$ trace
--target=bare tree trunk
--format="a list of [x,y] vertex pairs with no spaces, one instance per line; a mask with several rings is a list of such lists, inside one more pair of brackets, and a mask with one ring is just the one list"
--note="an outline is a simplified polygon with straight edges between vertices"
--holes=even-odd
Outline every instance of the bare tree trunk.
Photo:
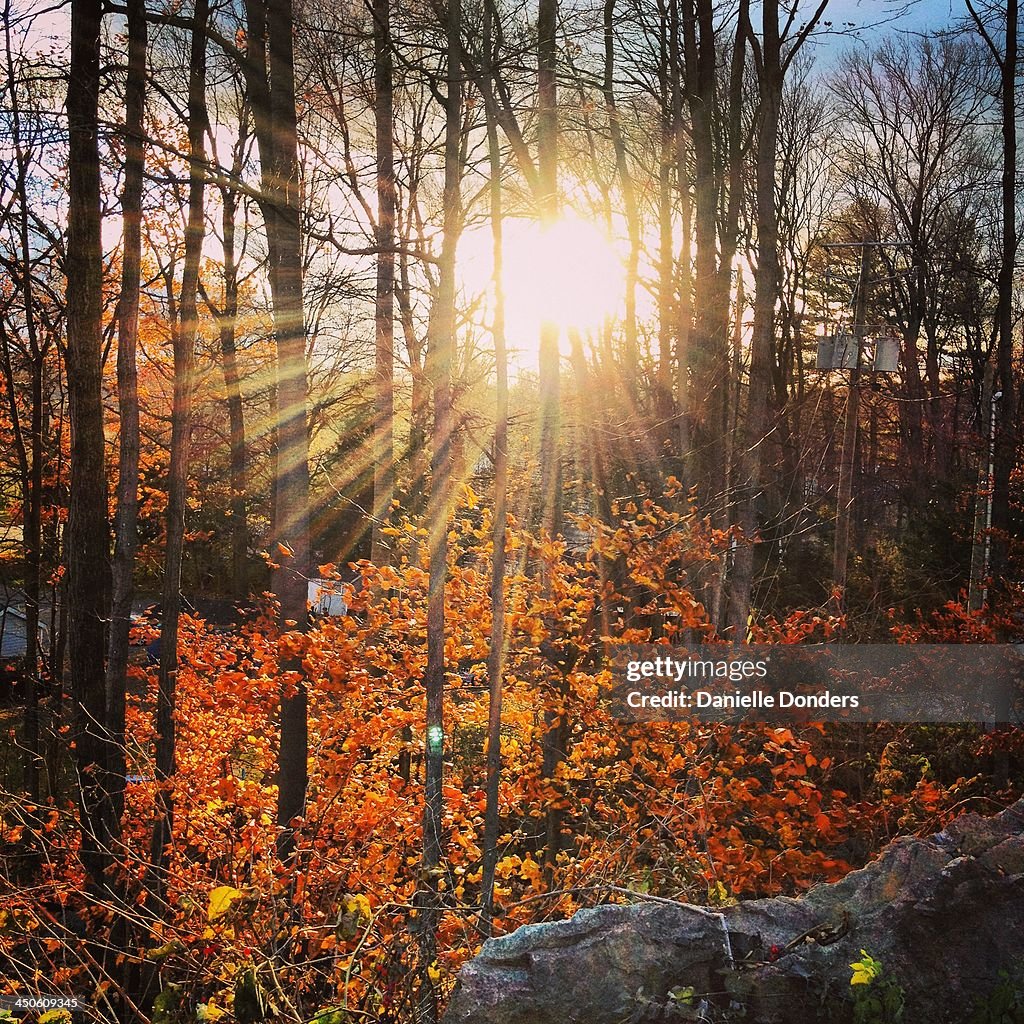
[[67,286],[67,372],[71,425],[71,492],[67,536],[70,678],[75,721],[73,726],[82,830],[80,854],[89,888],[102,894],[110,884],[106,873],[118,835],[108,799],[110,754],[105,717],[105,621],[110,609],[110,580],[101,365],[102,256],[100,174],[97,121],[100,74],[99,48],[102,7],[100,0],[72,0],[71,59],[67,105],[69,124],[69,201],[66,258]]
[[1000,71],[1000,90],[1003,168],[1001,182],[1002,232],[996,320],[998,333],[995,364],[996,390],[1002,392],[997,404],[992,509],[992,552],[990,574],[997,585],[996,594],[1003,592],[1000,580],[1007,573],[1011,522],[1010,507],[1010,478],[1016,459],[1019,426],[1017,422],[1017,387],[1014,373],[1013,314],[1014,284],[1018,239],[1016,222],[1017,198],[1017,142],[1016,97],[1018,60],[1019,0],[1005,0],[1004,46],[1002,53],[971,2],[967,6],[979,33],[989,48]]
[[147,32],[145,0],[128,0],[128,71],[126,89],[125,134],[125,176],[122,194],[123,244],[121,284],[117,315],[118,339],[117,364],[119,427],[119,460],[112,571],[112,595],[111,622],[106,673],[106,706],[112,746],[112,812],[119,818],[123,810],[125,763],[124,741],[126,676],[128,663],[131,608],[134,595],[134,572],[138,539],[137,528],[140,443],[137,383],[137,353],[142,247],[142,211]]
[[[26,789],[38,800],[41,762],[39,700],[39,641],[42,556],[42,500],[44,453],[43,423],[44,419],[43,372],[46,353],[40,348],[38,337],[30,337],[31,367],[31,417],[30,421],[31,463],[25,518],[24,540],[26,569],[25,574],[26,646],[25,661],[28,688],[25,738],[27,750]],[[34,325],[29,330],[35,335]],[[29,292],[25,301],[31,301]],[[26,279],[26,289],[31,288]]]
[[209,12],[209,0],[196,0],[192,29],[188,101],[189,167],[189,199],[178,323],[172,326],[173,364],[174,368],[166,522],[166,532],[156,724],[156,780],[158,784],[151,855],[154,875],[150,890],[159,898],[163,893],[173,830],[174,808],[173,786],[176,769],[175,711],[181,595],[180,591],[185,525],[195,350],[198,319],[199,270],[205,232],[205,136],[208,129],[205,97],[206,79],[206,28]]
[[[751,596],[762,453],[765,447],[772,364],[775,352],[775,310],[780,281],[778,215],[776,207],[776,166],[783,77],[781,59],[778,0],[763,0],[759,71],[759,103],[755,175],[757,239],[757,265],[755,271],[754,318],[745,434],[740,463],[739,521],[744,535],[736,549],[732,574],[728,621],[732,639],[740,643],[745,639]],[[740,26],[740,32],[749,31],[749,22]]]
[[[1003,393],[996,403],[994,450],[992,462],[991,551],[989,573],[994,585],[995,605],[1007,594],[1006,575],[1010,569],[1011,513],[1010,490],[1020,437],[1017,419],[1017,384],[1014,372],[1014,283],[1019,242],[1017,231],[1017,140],[1016,99],[1017,95],[1019,0],[1005,0],[1004,49],[1002,55],[971,2],[967,2],[968,10],[1000,70],[1000,89],[1003,162],[1001,184],[1002,237],[996,320],[998,331],[993,385]],[[1009,755],[1005,743],[996,746],[993,770],[997,785],[1006,786],[1009,774]],[[997,725],[1007,728],[1010,711]]]
[[237,193],[229,189],[222,189],[222,241],[224,284],[224,306],[218,317],[218,328],[229,420],[229,456],[231,536],[231,592],[236,601],[244,601],[248,595],[248,537],[246,487],[246,436],[236,342],[238,303],[238,271],[235,247],[237,200]]
[[1015,270],[1018,245],[1016,222],[1017,196],[1017,150],[1016,83],[1018,56],[1019,0],[1006,0],[1005,52],[1001,72],[1002,133],[1003,137],[1002,202],[1002,256],[1000,265],[998,310],[999,336],[997,355],[998,381],[1003,393],[997,419],[996,452],[994,479],[993,526],[995,531],[993,553],[993,577],[997,579],[1007,572],[1010,532],[1010,477],[1016,461],[1019,425],[1017,421],[1017,386],[1014,371],[1013,307]]
[[20,266],[11,276],[19,292],[24,316],[24,331],[31,371],[29,440],[27,446],[19,414],[18,394],[11,357],[14,341],[4,329],[3,361],[24,512],[23,525],[26,646],[23,664],[26,686],[26,705],[24,721],[24,787],[33,799],[39,800],[41,756],[39,692],[39,638],[42,550],[43,420],[43,375],[49,342],[41,343],[36,310],[28,185],[30,157],[22,131],[21,107],[11,34],[10,0],[4,8],[4,22],[7,83],[10,99],[10,134],[15,160],[14,192],[18,204],[17,227]]
[[672,123],[676,182],[682,209],[682,239],[679,263],[680,271],[678,286],[678,311],[676,319],[676,379],[675,383],[676,429],[681,479],[687,480],[693,473],[688,472],[690,459],[689,396],[689,347],[693,321],[691,238],[693,223],[693,205],[690,191],[689,170],[683,121],[683,79],[682,56],[680,52],[680,30],[679,0],[670,0],[669,50]]
[[399,255],[399,280],[396,295],[409,363],[411,381],[409,438],[408,445],[408,514],[415,517],[424,511],[424,496],[426,491],[427,467],[427,440],[429,417],[429,382],[425,379],[423,349],[417,334],[410,294],[409,255],[403,250]]
[[[15,340],[4,321],[0,321],[2,344],[0,355],[14,451],[18,467],[18,485],[24,508],[24,536],[26,619],[26,650],[22,665],[27,678],[24,738],[24,788],[35,799],[39,799],[39,712],[37,683],[38,661],[38,614],[41,532],[37,506],[36,477],[37,466],[41,486],[41,405],[41,368],[36,358],[32,359],[32,401],[28,445],[22,424],[18,385],[12,355],[16,348]],[[22,254],[22,287],[28,333],[32,336],[31,348],[35,348],[35,332],[31,293],[31,251],[26,241]],[[23,211],[27,217],[27,198],[19,172],[18,190]],[[36,426],[37,415],[40,422],[37,443]]]
[[619,112],[615,99],[614,82],[615,65],[614,32],[615,0],[605,0],[603,14],[604,48],[605,53],[603,91],[616,166],[622,190],[629,245],[625,281],[625,298],[624,332],[625,336],[624,373],[630,408],[636,408],[637,396],[636,390],[639,367],[639,351],[636,306],[636,291],[638,282],[641,239],[640,218],[632,175],[629,168]]
[[372,9],[375,62],[374,85],[378,209],[376,228],[377,257],[375,319],[375,361],[374,488],[371,557],[376,565],[391,561],[390,547],[382,530],[389,524],[395,485],[393,425],[394,421],[394,368],[395,222],[396,200],[395,186],[392,64],[390,16],[390,0],[373,0]]
[[[731,377],[728,341],[732,265],[738,243],[738,228],[742,194],[742,99],[745,59],[745,41],[738,29],[733,45],[726,104],[718,99],[715,12],[713,0],[688,0],[682,19],[684,50],[684,70],[694,158],[694,240],[693,293],[694,327],[688,348],[695,392],[700,396],[690,420],[695,486],[713,525],[723,529],[729,524],[731,498],[725,489],[728,474],[725,437],[728,429]],[[717,627],[722,625],[725,564],[721,574],[714,574],[705,586],[704,600]],[[740,0],[739,21],[743,19],[749,0]],[[716,143],[716,125],[721,123],[725,139]]]
[[[50,702],[48,713],[49,734],[47,739],[45,758],[49,793],[56,793],[59,783],[63,744],[60,728],[64,721],[65,672],[69,622],[68,582],[66,577],[59,579],[54,578],[51,585],[50,642],[49,659],[52,676]],[[52,541],[60,564],[68,564],[68,536],[66,528],[62,528],[59,517],[53,518]],[[63,387],[63,371],[58,362],[57,378],[60,394],[55,436],[62,436],[66,393]],[[55,476],[60,490],[60,482],[65,476],[64,469],[65,459],[63,453],[59,448],[55,461]]]
[[456,340],[456,255],[461,222],[461,119],[462,113],[461,0],[449,0],[447,8],[446,84],[442,247],[438,272],[438,289],[430,314],[428,360],[434,403],[428,519],[429,571],[427,625],[425,796],[424,800],[422,884],[416,898],[421,910],[422,993],[420,1003],[420,1019],[428,1023],[437,1019],[437,1000],[427,972],[436,955],[436,932],[439,915],[439,881],[444,850],[443,813],[445,638],[448,517],[451,499],[451,447],[454,422],[452,406],[452,379]]
[[[222,185],[220,189],[222,208],[222,253],[224,296],[222,308],[217,309],[204,292],[205,302],[217,321],[229,425],[230,539],[230,592],[237,602],[246,601],[249,591],[246,454],[246,434],[240,375],[237,353],[237,335],[239,283],[238,253],[236,245],[239,192],[227,185]],[[239,131],[232,148],[231,181],[240,180],[247,157],[249,138],[250,100],[245,96],[239,115]],[[247,216],[243,230],[248,233],[249,225]]]
[[739,469],[740,486],[739,521],[745,535],[736,549],[729,595],[728,623],[733,641],[742,642],[746,637],[754,570],[754,539],[758,528],[757,505],[761,490],[761,471],[768,431],[772,370],[776,360],[776,306],[780,292],[779,218],[776,195],[779,128],[785,72],[789,63],[823,13],[829,0],[820,0],[814,13],[787,49],[780,27],[780,0],[762,0],[762,30],[758,39],[751,29],[746,2],[741,7],[738,34],[750,41],[758,74],[759,99],[755,177],[757,240],[753,334],[745,432]]
[[[275,587],[283,623],[303,630],[307,623],[307,599],[310,564],[309,539],[309,480],[306,405],[307,393],[301,239],[301,189],[298,156],[293,57],[293,24],[291,0],[272,0],[268,5],[268,31],[272,113],[278,152],[274,172],[282,186],[284,203],[275,207],[276,260],[271,272],[278,369],[278,414],[279,466],[277,478],[277,535],[294,552],[277,571]],[[306,683],[300,681],[293,694],[282,697],[278,824],[286,826],[304,811],[307,782],[308,732]],[[290,830],[286,830],[284,848],[289,849]],[[300,665],[287,666],[299,671]]]
[[[3,340],[0,352],[14,452],[17,460],[19,488],[26,512],[24,529],[26,612],[26,655],[24,661],[24,672],[36,673],[37,664],[28,657],[33,653],[32,633],[28,631],[30,578],[32,570],[30,560],[32,543],[29,535],[29,505],[31,501],[32,473],[18,399],[19,392],[12,356],[15,347],[15,342],[4,321],[0,320],[0,334]],[[30,675],[26,697],[24,746],[25,752],[23,763],[25,788],[33,798],[38,798],[38,783],[37,756],[39,739],[38,698],[34,678]],[[25,276],[22,286],[28,288],[29,263],[23,263]]]
[[672,422],[673,390],[671,371],[673,312],[675,297],[675,256],[673,238],[672,174],[676,159],[676,125],[673,107],[671,78],[672,72],[672,59],[669,35],[672,28],[670,13],[663,0],[659,0],[659,94],[661,124],[658,177],[658,213],[659,235],[658,270],[658,356],[654,407],[658,424],[657,437],[660,454],[667,455]]
[[[499,793],[501,768],[501,731],[505,650],[505,601],[506,535],[508,480],[508,428],[509,412],[508,363],[505,330],[505,304],[503,274],[503,204],[500,151],[496,119],[487,110],[487,131],[490,180],[490,212],[493,246],[494,316],[493,329],[496,369],[496,418],[494,444],[494,514],[492,536],[491,610],[492,616],[488,669],[489,687],[489,711],[487,737],[487,768],[480,920],[482,932],[490,934],[494,908],[493,897],[500,825]],[[489,74],[493,61],[492,23],[493,2],[485,0],[483,42],[485,57],[484,71]]]
[[[306,405],[307,393],[301,239],[301,186],[298,157],[291,0],[246,0],[248,31],[248,76],[261,163],[261,207],[267,231],[269,270],[277,354],[277,468],[275,474],[275,524],[279,568],[275,570],[274,590],[280,605],[281,624],[286,628],[304,630],[308,624],[307,605],[309,566],[309,477]],[[280,857],[289,858],[294,848],[293,820],[304,812],[307,783],[308,732],[306,683],[301,677],[282,693],[279,768],[278,822],[283,828],[279,843]],[[301,663],[295,659],[282,664],[286,672],[301,672]]]
[[702,500],[707,504],[721,501],[724,478],[724,443],[723,432],[728,382],[728,359],[723,331],[724,323],[716,313],[720,308],[717,259],[717,203],[719,190],[715,170],[713,115],[715,108],[715,40],[712,0],[688,0],[683,22],[685,49],[685,71],[692,132],[695,167],[695,215],[694,306],[696,317],[690,354],[696,388],[701,396],[702,408],[694,418],[693,431],[697,449],[697,468]]
[[[558,0],[540,0],[538,7],[538,61],[537,166],[540,216],[543,228],[555,224],[558,212],[558,130],[556,66],[556,32]],[[539,449],[541,496],[541,527],[554,536],[561,528],[560,425],[560,360],[557,325],[548,319],[541,324],[539,355],[540,391],[540,442]]]
[[[553,225],[558,213],[558,127],[556,65],[556,29],[558,14],[558,0],[540,0],[538,7],[538,65],[537,164],[541,225]],[[549,320],[542,324],[539,350],[541,439],[539,453],[541,475],[542,529],[553,537],[560,532],[562,513],[560,450],[560,361],[557,325]],[[564,720],[546,701],[545,729],[542,739],[543,776],[548,779],[554,778],[563,755],[561,738]],[[546,814],[545,875],[550,886],[560,839],[560,812],[551,805]]]
[[907,503],[910,508],[923,501],[928,477],[928,460],[925,453],[926,435],[924,426],[925,388],[921,373],[919,348],[925,299],[923,246],[919,227],[913,227],[910,232],[912,242],[911,257],[913,265],[907,277],[908,309],[906,329],[903,335],[903,363],[908,401],[901,403],[901,412],[907,435],[907,453],[915,453],[907,462],[907,480],[905,487],[909,491]]

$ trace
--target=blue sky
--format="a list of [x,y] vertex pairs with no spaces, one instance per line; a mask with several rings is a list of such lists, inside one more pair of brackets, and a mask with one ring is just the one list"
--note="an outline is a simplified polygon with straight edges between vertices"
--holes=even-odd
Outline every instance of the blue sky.
[[[885,35],[900,31],[921,32],[944,28],[966,16],[966,8],[962,0],[868,0],[831,0],[823,19],[833,22],[836,32],[847,29],[851,36],[868,44],[876,43]],[[841,47],[850,43],[833,35],[833,44]],[[814,6],[807,0],[803,0],[801,7],[811,10]]]
[[[822,44],[841,49],[858,39],[867,44],[877,43],[884,34],[900,30],[920,32],[944,27],[967,16],[963,0],[830,0],[824,19],[832,22],[837,35],[821,37]],[[66,35],[70,9],[58,6],[53,0],[15,0],[14,10],[23,14],[34,9],[42,9],[47,11],[36,24],[36,34]],[[813,0],[800,0],[801,13],[812,11],[815,5]],[[846,38],[841,37],[838,33],[846,29]],[[758,17],[755,12],[753,19],[756,29]]]

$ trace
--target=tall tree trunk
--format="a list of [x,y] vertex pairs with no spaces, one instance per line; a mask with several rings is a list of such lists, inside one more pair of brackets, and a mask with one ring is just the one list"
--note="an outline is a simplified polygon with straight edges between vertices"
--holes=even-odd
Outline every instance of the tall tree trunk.
[[[739,521],[744,534],[736,549],[732,574],[728,621],[733,641],[743,642],[746,635],[754,568],[754,542],[758,527],[757,516],[762,456],[766,443],[771,372],[775,354],[775,310],[780,284],[778,213],[776,206],[777,154],[783,78],[779,29],[779,0],[764,0],[762,7],[762,31],[760,41],[759,98],[755,176],[757,240],[757,265],[755,271],[754,315],[745,435],[740,463]],[[740,31],[749,30],[749,23],[741,26]]]
[[147,33],[145,0],[128,0],[128,65],[125,118],[125,166],[122,196],[123,242],[122,269],[117,318],[118,339],[117,362],[119,424],[119,460],[113,558],[111,622],[106,673],[106,707],[112,745],[112,810],[119,818],[123,810],[125,763],[124,745],[126,676],[128,664],[131,608],[134,595],[134,572],[138,539],[137,528],[140,443],[137,383],[137,353],[142,247],[142,212]]
[[669,74],[676,185],[682,210],[682,236],[679,262],[678,303],[676,321],[676,375],[675,386],[676,430],[680,476],[687,481],[692,474],[689,470],[690,435],[689,422],[689,349],[693,318],[691,237],[693,225],[693,210],[683,117],[683,73],[680,35],[682,28],[680,23],[679,0],[670,0],[669,15]]
[[[488,661],[489,707],[487,738],[487,767],[481,898],[481,925],[485,935],[490,933],[494,906],[493,897],[500,825],[499,798],[501,763],[501,732],[505,654],[505,608],[506,532],[508,485],[508,427],[509,413],[508,362],[505,332],[505,303],[503,273],[503,204],[500,149],[496,119],[488,108],[487,115],[487,133],[490,180],[490,216],[492,229],[494,302],[493,336],[496,367],[496,418],[494,442],[494,515],[492,532],[491,623],[490,648]],[[486,62],[484,72],[490,74],[493,63],[492,21],[494,12],[492,0],[485,0],[483,43]]]
[[[268,28],[272,115],[278,151],[274,174],[281,183],[283,204],[275,206],[276,257],[271,269],[278,372],[278,415],[279,467],[277,477],[277,535],[293,552],[278,571],[274,589],[280,601],[282,622],[302,630],[307,624],[307,582],[310,570],[308,441],[306,408],[307,392],[301,238],[301,189],[298,155],[293,53],[293,21],[291,0],[273,0],[268,5]],[[286,828],[285,849],[289,849],[287,825],[304,811],[307,782],[308,733],[306,685],[300,680],[293,693],[282,697],[278,823]],[[299,664],[290,667],[299,672]]]
[[29,155],[22,132],[22,118],[11,36],[10,0],[4,7],[4,31],[7,80],[5,84],[10,97],[10,139],[14,154],[14,196],[17,201],[18,268],[10,273],[12,286],[19,292],[25,317],[25,333],[32,373],[29,439],[26,443],[12,356],[16,343],[8,333],[5,323],[0,322],[3,339],[3,372],[23,510],[23,541],[25,554],[25,654],[22,665],[26,681],[24,782],[26,790],[34,800],[39,800],[40,738],[39,733],[39,602],[42,559],[42,529],[43,427],[42,386],[45,352],[40,349],[33,278],[33,255],[29,193]]
[[[34,483],[36,464],[42,470],[35,438],[37,363],[34,359],[32,367],[32,398],[30,436],[27,444],[19,400],[20,393],[12,357],[17,345],[5,322],[0,321],[2,344],[0,355],[14,451],[18,467],[18,484],[24,508],[24,538],[26,618],[26,649],[22,667],[28,678],[28,691],[26,697],[24,746],[24,788],[34,799],[38,799],[39,777],[38,764],[39,742],[38,692],[36,686],[38,656],[39,542],[38,523],[33,530]],[[31,251],[26,245],[23,249],[23,279],[20,283],[25,293],[24,300],[28,331],[34,335],[33,315],[31,309],[31,286],[29,282]],[[19,187],[23,202],[28,202],[25,192]],[[34,631],[29,628],[35,620]],[[33,611],[33,586],[35,607]],[[41,401],[41,385],[38,390]],[[30,459],[30,444],[33,452]]]
[[[556,62],[556,32],[558,0],[538,0],[538,64],[537,163],[540,215],[542,228],[549,228],[555,223],[558,213],[558,128]],[[541,527],[553,535],[559,531],[561,524],[560,426],[560,360],[557,324],[547,318],[541,325],[539,351],[540,395],[540,440],[539,451],[541,495]]]
[[427,972],[436,955],[436,932],[439,914],[439,881],[444,850],[443,819],[445,639],[448,516],[451,502],[451,451],[454,420],[452,406],[452,380],[456,341],[456,255],[461,223],[461,117],[462,113],[461,0],[449,0],[447,7],[446,85],[442,245],[438,275],[438,290],[430,313],[428,363],[432,387],[434,414],[431,449],[431,474],[428,509],[429,570],[427,623],[425,797],[424,801],[422,885],[417,896],[421,911],[422,993],[419,1018],[430,1023],[437,1018],[437,1001]]
[[1019,426],[1017,422],[1017,385],[1014,372],[1013,313],[1014,285],[1018,240],[1016,221],[1017,199],[1017,142],[1016,97],[1018,58],[1019,0],[1006,0],[1003,53],[986,37],[1000,67],[1001,79],[1000,88],[1003,161],[1001,185],[1002,229],[1000,270],[998,280],[996,375],[996,388],[1003,393],[997,404],[993,484],[991,577],[997,582],[996,594],[1004,592],[1000,581],[1007,574],[1011,523],[1010,482],[1019,440]]
[[[641,239],[640,217],[632,175],[628,163],[620,116],[616,101],[614,86],[615,62],[615,39],[614,34],[615,0],[605,0],[603,11],[604,53],[604,68],[603,91],[616,167],[622,191],[629,246],[625,279],[624,316],[625,351],[624,358],[625,370],[624,374],[630,409],[635,409],[637,401],[637,381],[639,370],[639,350],[636,305]],[[557,123],[553,130],[557,132]]]
[[236,231],[237,193],[229,189],[222,189],[222,242],[224,285],[224,306],[218,318],[218,329],[229,421],[229,447],[231,566],[231,592],[236,601],[244,601],[248,595],[248,537],[246,487],[246,434],[237,354],[238,272],[235,242]]
[[176,768],[175,704],[179,649],[180,594],[185,525],[195,350],[198,321],[199,270],[205,232],[205,136],[208,129],[205,97],[206,79],[206,29],[209,12],[209,0],[196,0],[192,29],[188,100],[189,170],[189,201],[178,322],[172,328],[173,365],[174,369],[166,517],[166,531],[156,725],[156,780],[158,784],[151,858],[155,870],[151,890],[158,898],[163,895],[173,829],[174,809],[173,787]]
[[41,763],[39,690],[39,638],[42,553],[42,526],[43,432],[44,412],[42,383],[48,344],[41,344],[34,290],[30,203],[28,188],[30,157],[23,138],[20,97],[12,43],[10,3],[5,6],[4,28],[7,83],[10,99],[10,139],[15,159],[15,194],[18,205],[17,225],[20,267],[12,276],[20,294],[28,352],[31,368],[29,441],[26,445],[19,414],[18,394],[11,357],[13,342],[4,329],[3,361],[24,513],[23,523],[25,616],[26,641],[23,668],[26,685],[26,703],[24,723],[24,786],[31,797],[38,801]]
[[[712,0],[689,0],[683,17],[684,73],[692,131],[694,162],[694,229],[695,249],[693,283],[694,328],[689,349],[695,392],[700,395],[700,405],[693,409],[691,428],[694,447],[694,484],[713,525],[723,529],[729,524],[731,497],[726,491],[727,463],[725,438],[728,429],[731,376],[728,342],[732,267],[737,247],[742,194],[742,99],[746,49],[744,35],[737,29],[732,51],[727,102],[723,105],[718,98],[715,12]],[[716,625],[722,626],[726,563],[705,586],[704,600]],[[740,0],[738,24],[744,20],[749,0]],[[716,125],[719,121],[723,127],[724,141],[716,146]]]
[[661,456],[668,455],[668,440],[672,425],[673,389],[671,372],[673,315],[675,298],[675,257],[673,237],[673,215],[672,186],[673,168],[676,163],[676,125],[674,116],[671,79],[673,62],[669,35],[672,29],[670,13],[663,0],[659,0],[659,96],[661,123],[658,177],[658,214],[659,236],[658,269],[658,355],[654,406],[658,425],[657,436]]
[[392,63],[390,16],[390,0],[373,0],[372,9],[375,62],[374,85],[374,116],[375,120],[378,210],[376,228],[377,263],[376,272],[375,329],[374,461],[371,559],[378,565],[390,561],[390,547],[382,531],[390,521],[395,485],[393,425],[394,421],[394,359],[395,237],[396,195],[395,189]]
[[[554,225],[558,212],[558,121],[556,67],[556,30],[558,15],[558,0],[540,0],[538,7],[538,64],[537,167],[541,226]],[[560,532],[562,515],[562,480],[560,460],[560,362],[558,327],[552,320],[542,323],[539,352],[541,441],[539,451],[541,475],[541,528],[553,537]],[[542,740],[543,776],[548,779],[554,778],[563,755],[563,717],[552,708],[555,701],[546,701],[545,728]],[[551,805],[546,814],[545,875],[550,886],[560,839],[560,812]]]
[[406,500],[408,514],[414,517],[424,512],[424,497],[426,493],[429,410],[429,383],[425,377],[423,346],[418,336],[411,296],[408,253],[404,249],[399,255],[399,280],[396,292],[403,335],[408,356],[411,381],[409,438],[408,443],[408,494]]
[[[45,758],[48,792],[55,793],[58,787],[62,763],[63,741],[60,728],[64,723],[65,699],[65,671],[69,624],[68,581],[66,575],[61,578],[53,577],[50,590],[51,602],[49,660],[53,677],[48,714],[49,734],[47,738]],[[62,525],[58,516],[53,516],[51,537],[54,551],[58,553],[57,564],[68,565],[68,531]],[[63,386],[63,368],[58,360],[56,371],[59,396],[55,436],[63,437],[66,392]],[[58,494],[62,491],[61,482],[65,477],[65,458],[61,445],[56,453],[54,473]]]
[[[207,299],[207,304],[217,320],[222,369],[228,413],[229,436],[230,530],[230,589],[236,602],[245,602],[249,593],[246,452],[246,434],[240,375],[237,352],[237,335],[239,283],[238,254],[236,244],[239,192],[223,184],[220,189],[222,208],[222,244],[224,297],[222,307],[217,311]],[[231,180],[240,180],[248,153],[251,104],[246,96],[239,117],[239,131],[232,148]],[[248,232],[248,217],[243,229]]]
[[[793,40],[786,39],[780,29],[780,0],[762,0],[762,30],[759,38],[754,36],[749,19],[749,4],[743,0],[739,14],[738,39],[750,41],[758,74],[758,107],[755,178],[757,239],[754,312],[746,422],[739,469],[739,521],[745,535],[736,549],[729,592],[728,623],[733,641],[742,642],[746,637],[754,569],[754,539],[758,530],[757,507],[761,489],[761,469],[767,440],[772,373],[776,360],[776,306],[780,293],[779,217],[776,193],[780,117],[786,68],[824,12],[829,0],[819,0],[814,12]],[[787,28],[793,17],[787,17]]]
[[[267,231],[269,273],[277,357],[277,466],[275,474],[275,555],[280,562],[273,578],[283,628],[303,630],[308,626],[307,599],[310,562],[309,537],[309,478],[306,403],[307,396],[301,236],[301,186],[298,155],[291,0],[246,0],[248,57],[247,70],[261,164],[261,208]],[[308,780],[307,690],[299,659],[285,659],[281,705],[278,822],[283,827],[278,846],[281,858],[289,858],[294,848],[293,819],[303,814]]]
[[714,114],[716,103],[715,77],[716,53],[712,0],[689,0],[683,19],[687,94],[692,130],[695,174],[694,195],[695,258],[694,263],[694,308],[696,315],[690,355],[696,389],[701,397],[701,409],[695,411],[692,426],[697,452],[697,475],[703,501],[710,506],[721,501],[724,478],[724,424],[728,383],[728,361],[724,330],[725,322],[718,314],[720,307],[718,272],[717,210],[719,186],[715,169]]
[[[42,557],[42,500],[44,453],[44,415],[43,374],[46,352],[40,349],[38,338],[30,337],[31,367],[31,409],[30,420],[31,462],[25,519],[24,543],[26,568],[25,575],[26,643],[25,666],[28,676],[27,682],[26,737],[27,756],[26,789],[38,800],[41,762],[39,700],[39,642]],[[26,279],[26,289],[31,288]]]
[[904,380],[908,400],[901,403],[901,414],[905,427],[907,442],[905,449],[907,472],[904,487],[904,502],[910,510],[927,501],[926,492],[930,475],[927,468],[925,418],[926,390],[921,371],[919,346],[921,337],[925,297],[924,275],[925,259],[919,224],[913,224],[910,230],[912,268],[906,278],[908,295],[906,328],[903,334],[903,356]]
[[105,671],[105,622],[110,610],[110,578],[101,365],[102,255],[98,113],[101,0],[72,0],[71,59],[67,105],[69,124],[69,197],[66,266],[68,392],[71,421],[71,486],[67,538],[70,680],[74,712],[74,735],[82,834],[80,855],[90,890],[101,894],[108,888],[107,866],[112,862],[113,845],[119,837],[110,809],[110,746],[106,730]]
[[[724,165],[718,169],[726,194],[726,200],[720,217],[719,236],[719,263],[716,280],[713,335],[722,344],[715,357],[720,362],[715,377],[724,381],[720,408],[715,413],[721,417],[720,426],[724,439],[722,500],[714,504],[711,511],[723,527],[734,522],[735,499],[733,484],[736,475],[733,457],[737,446],[733,424],[739,423],[741,387],[739,361],[731,357],[729,338],[732,324],[734,264],[739,242],[740,214],[745,193],[744,90],[748,46],[746,35],[740,27],[748,22],[749,0],[739,0],[737,26],[732,48],[728,93],[723,112],[725,130],[724,149]],[[727,589],[729,565],[727,560],[723,565],[716,594],[714,620],[719,629],[724,626],[727,612]]]

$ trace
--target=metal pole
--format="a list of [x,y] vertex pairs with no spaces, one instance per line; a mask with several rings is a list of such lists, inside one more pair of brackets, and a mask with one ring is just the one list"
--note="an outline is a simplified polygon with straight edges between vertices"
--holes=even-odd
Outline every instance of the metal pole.
[[855,366],[851,372],[841,455],[840,474],[837,496],[837,507],[834,552],[833,581],[836,592],[836,602],[840,612],[844,610],[853,498],[853,480],[858,427],[860,396],[859,384],[863,357],[863,343],[866,333],[868,279],[873,242],[860,243],[861,258],[854,313],[854,336],[857,349]]

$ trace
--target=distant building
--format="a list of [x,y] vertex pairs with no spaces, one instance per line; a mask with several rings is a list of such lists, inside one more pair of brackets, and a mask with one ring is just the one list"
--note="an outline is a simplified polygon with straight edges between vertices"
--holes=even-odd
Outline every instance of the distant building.
[[[25,657],[27,649],[27,618],[23,609],[10,605],[0,606],[0,660],[6,663],[19,661]],[[47,641],[47,632],[41,622],[38,627],[39,646],[40,650],[45,650]]]
[[308,600],[312,615],[323,617],[338,617],[346,615],[348,611],[348,606],[344,594],[340,592],[341,584],[321,579],[309,579],[308,584]]

